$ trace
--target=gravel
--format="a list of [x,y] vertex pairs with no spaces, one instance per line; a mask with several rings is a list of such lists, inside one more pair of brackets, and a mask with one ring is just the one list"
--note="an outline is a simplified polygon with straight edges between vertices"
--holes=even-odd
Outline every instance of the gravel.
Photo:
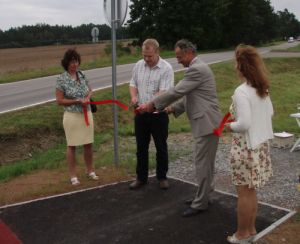
[[[291,153],[288,149],[282,149],[271,147],[271,156],[274,176],[271,179],[265,186],[258,190],[258,200],[265,203],[271,204],[285,208],[294,210],[300,207],[300,193],[297,188],[300,172],[300,150]],[[170,135],[168,140],[169,150],[169,154],[175,155],[175,160],[170,161],[168,175],[174,177],[195,183],[195,173],[192,156],[193,142],[191,134],[182,134]],[[218,148],[215,166],[215,189],[229,193],[236,194],[235,188],[231,182],[229,163],[230,141],[228,138],[222,138]]]

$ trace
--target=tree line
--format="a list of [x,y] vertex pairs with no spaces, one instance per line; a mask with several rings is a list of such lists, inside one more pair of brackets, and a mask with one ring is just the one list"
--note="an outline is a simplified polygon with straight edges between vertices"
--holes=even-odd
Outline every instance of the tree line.
[[[95,25],[91,23],[89,24],[83,24],[76,27],[60,25],[51,26],[47,24],[38,24],[29,26],[25,25],[21,27],[11,28],[6,31],[0,31],[0,48],[25,47],[39,46],[59,44],[75,44],[88,43],[92,41],[91,31],[93,27],[97,27],[99,30],[99,35],[98,37],[99,41],[103,40],[107,40],[111,39],[111,29],[108,25],[104,24],[100,25]],[[128,38],[128,31],[123,27],[118,29],[116,34],[118,39]]]
[[154,37],[164,46],[172,47],[175,41],[182,38],[186,38],[197,44],[198,48],[205,49],[224,48],[234,46],[240,43],[245,43],[255,45],[272,41],[273,40],[282,40],[292,36],[296,36],[300,35],[300,23],[296,18],[294,14],[285,9],[276,13],[268,0],[183,0],[131,0],[130,13],[131,17],[129,21],[129,31],[132,36],[137,37],[140,44],[146,37]]
[[[273,8],[269,0],[170,0],[131,0],[130,10],[130,19],[127,23],[126,27],[122,27],[117,30],[117,39],[125,39],[134,38],[138,40],[136,43],[140,45],[144,39],[151,37],[156,38],[163,47],[172,48],[176,40],[184,38],[188,39],[197,44],[199,49],[209,49],[226,48],[234,46],[241,43],[256,45],[269,42],[275,40],[284,40],[291,36],[295,37],[300,35],[300,22],[296,19],[295,15],[286,9],[275,13]],[[33,26],[24,26],[10,29],[6,31],[0,31],[0,48],[15,47],[23,47],[47,45],[60,44],[73,44],[88,43],[92,41],[91,32],[92,27],[99,27],[99,40],[107,40],[111,39],[111,28],[107,25],[83,24],[77,27],[60,25],[51,26],[47,24],[38,24]]]

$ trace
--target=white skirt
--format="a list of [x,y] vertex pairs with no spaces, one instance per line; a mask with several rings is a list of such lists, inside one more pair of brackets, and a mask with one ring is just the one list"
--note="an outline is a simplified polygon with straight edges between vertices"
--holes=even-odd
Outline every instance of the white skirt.
[[65,133],[67,144],[69,146],[77,146],[82,145],[89,144],[94,142],[94,129],[93,116],[90,110],[89,112],[88,110],[89,126],[86,125],[83,113],[71,112],[65,111],[63,117],[63,125]]

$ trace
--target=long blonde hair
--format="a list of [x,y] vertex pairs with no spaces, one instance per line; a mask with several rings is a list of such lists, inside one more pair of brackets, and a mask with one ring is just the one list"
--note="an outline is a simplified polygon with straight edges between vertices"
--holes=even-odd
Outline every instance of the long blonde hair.
[[267,74],[268,73],[264,63],[261,57],[255,48],[252,46],[240,44],[236,47],[235,54],[237,64],[237,68],[240,73],[246,78],[247,83],[256,89],[258,95],[263,98],[269,95],[269,90],[268,92],[270,82],[269,81]]

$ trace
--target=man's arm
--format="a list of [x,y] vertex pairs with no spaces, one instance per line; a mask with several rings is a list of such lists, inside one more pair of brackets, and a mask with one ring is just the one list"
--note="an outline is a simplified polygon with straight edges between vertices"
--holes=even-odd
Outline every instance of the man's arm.
[[138,103],[138,95],[137,97],[138,93],[138,89],[136,87],[130,86],[129,89],[130,90],[131,102],[133,105],[137,105]]

